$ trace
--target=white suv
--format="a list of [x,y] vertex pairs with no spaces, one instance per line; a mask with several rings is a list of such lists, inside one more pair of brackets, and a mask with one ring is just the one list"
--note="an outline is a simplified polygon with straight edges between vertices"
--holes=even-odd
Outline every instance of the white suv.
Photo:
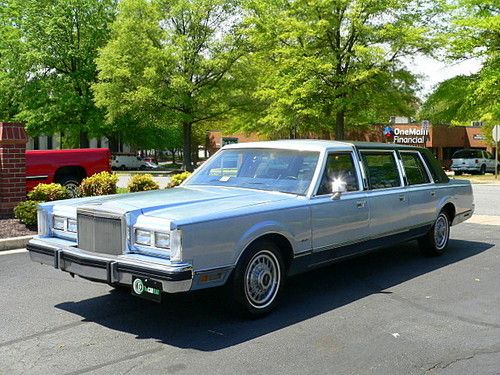
[[488,172],[495,173],[495,160],[491,153],[483,150],[467,149],[461,150],[454,153],[452,157],[452,161],[451,170],[455,172],[455,175],[461,175],[462,173],[481,174]]
[[146,162],[141,158],[135,155],[117,154],[112,156],[112,160],[111,165],[112,169],[129,170],[143,170],[147,168]]

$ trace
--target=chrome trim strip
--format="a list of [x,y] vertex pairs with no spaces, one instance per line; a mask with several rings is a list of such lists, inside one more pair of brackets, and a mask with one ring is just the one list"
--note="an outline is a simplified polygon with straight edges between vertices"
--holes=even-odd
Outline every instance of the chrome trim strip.
[[48,178],[48,175],[36,175],[34,176],[26,176],[26,179],[29,180],[40,180]]
[[[409,232],[410,230],[420,228],[434,223],[434,221],[430,221],[432,222],[423,223],[416,225],[404,228],[404,229],[387,232],[378,235],[368,236],[364,238],[360,241],[359,240],[351,241],[345,241],[345,242],[333,245],[328,245],[318,248],[313,249],[310,253],[317,253],[321,252],[351,245],[365,242],[370,240],[374,240],[393,235],[401,234],[402,233]],[[304,253],[299,253],[302,254]]]

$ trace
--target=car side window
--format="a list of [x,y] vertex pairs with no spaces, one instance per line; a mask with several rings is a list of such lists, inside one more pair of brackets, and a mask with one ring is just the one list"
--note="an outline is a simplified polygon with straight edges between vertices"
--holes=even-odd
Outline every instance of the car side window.
[[335,185],[344,186],[346,191],[359,191],[359,184],[355,165],[351,153],[330,153],[327,158],[326,164],[322,176],[320,185],[318,189],[317,195],[324,195],[333,193]]
[[405,152],[401,153],[401,157],[409,185],[416,185],[421,184],[430,183],[429,177],[425,169],[425,167],[418,153],[416,152]]
[[365,167],[365,171],[367,175],[370,189],[381,189],[401,186],[401,183],[399,171],[395,157],[393,152],[362,151],[361,153],[363,162]]

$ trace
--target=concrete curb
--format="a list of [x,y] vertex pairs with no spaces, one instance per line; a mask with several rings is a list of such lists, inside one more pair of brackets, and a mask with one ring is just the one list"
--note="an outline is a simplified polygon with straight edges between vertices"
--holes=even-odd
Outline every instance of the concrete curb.
[[27,244],[29,240],[33,238],[33,236],[28,236],[15,237],[4,239],[0,239],[0,251],[3,251],[17,249],[26,247],[26,243]]

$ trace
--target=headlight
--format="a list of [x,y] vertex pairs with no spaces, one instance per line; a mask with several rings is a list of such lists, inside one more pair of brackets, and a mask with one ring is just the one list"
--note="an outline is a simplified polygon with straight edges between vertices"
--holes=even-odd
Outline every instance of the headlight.
[[135,232],[135,243],[142,245],[151,246],[151,231],[144,230],[140,229],[136,229]]
[[73,219],[67,219],[67,230],[68,232],[77,233],[77,221]]
[[65,229],[65,224],[66,218],[58,216],[54,216],[53,219],[53,228],[56,230],[64,231]]
[[155,232],[155,246],[159,248],[163,248],[166,249],[170,248],[170,234],[168,233]]

